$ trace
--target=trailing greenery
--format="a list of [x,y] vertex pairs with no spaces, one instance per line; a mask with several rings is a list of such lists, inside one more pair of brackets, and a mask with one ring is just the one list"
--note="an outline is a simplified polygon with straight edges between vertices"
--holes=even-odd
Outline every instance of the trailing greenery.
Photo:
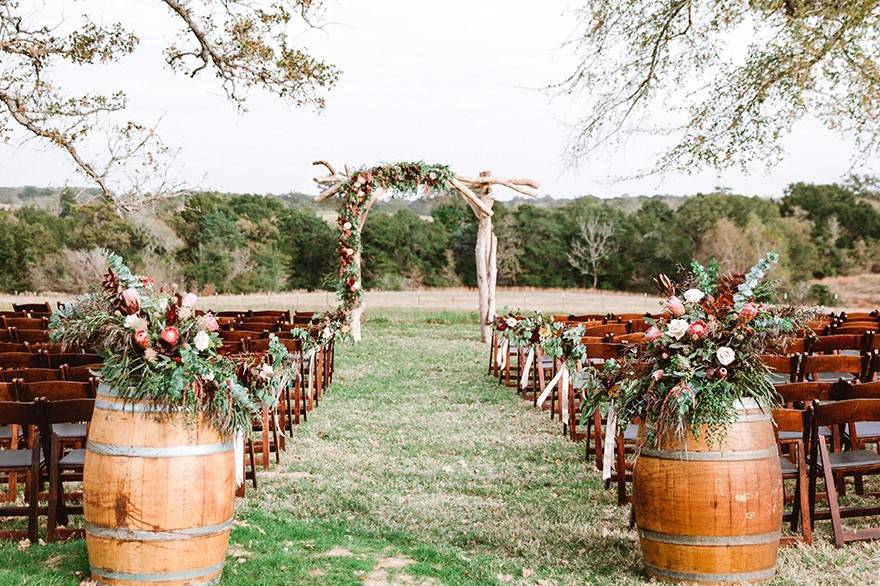
[[448,166],[418,162],[403,162],[360,169],[351,173],[348,180],[339,185],[337,193],[343,201],[338,216],[337,250],[339,257],[339,267],[337,291],[341,309],[349,313],[359,302],[363,295],[363,285],[361,281],[362,232],[361,219],[369,210],[375,197],[381,189],[394,197],[403,197],[417,194],[421,188],[429,192],[433,190],[444,192],[449,190],[453,175]]

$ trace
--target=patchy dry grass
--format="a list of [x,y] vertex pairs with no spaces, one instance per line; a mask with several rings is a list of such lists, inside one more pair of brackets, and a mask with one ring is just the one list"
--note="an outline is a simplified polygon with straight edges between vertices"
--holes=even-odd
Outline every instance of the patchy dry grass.
[[[336,383],[307,424],[298,427],[280,466],[261,476],[261,487],[240,504],[224,585],[333,584],[473,585],[478,584],[643,584],[636,534],[627,530],[627,510],[615,507],[613,493],[602,490],[598,474],[583,462],[582,448],[562,438],[557,425],[486,375],[487,350],[477,341],[474,315],[451,312],[394,311],[371,316],[361,345],[340,349]],[[880,544],[856,545],[835,551],[822,528],[818,546],[782,550],[778,584],[877,584]],[[0,584],[78,584],[76,573],[87,566],[82,542],[53,546],[34,545],[22,553],[12,544],[0,546]]]

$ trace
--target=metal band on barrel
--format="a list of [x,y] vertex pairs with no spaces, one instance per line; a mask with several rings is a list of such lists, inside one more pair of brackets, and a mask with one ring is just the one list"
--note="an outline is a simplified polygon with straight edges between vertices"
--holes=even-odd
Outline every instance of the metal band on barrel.
[[695,546],[737,546],[762,545],[778,541],[780,537],[780,531],[762,534],[726,536],[703,536],[675,535],[659,533],[639,528],[639,535],[646,540],[674,545]]
[[[90,570],[93,576],[114,580],[125,580],[137,582],[165,582],[197,579],[203,577],[222,571],[224,562],[215,565],[187,570],[159,573],[134,573],[114,571],[90,566]],[[212,584],[219,583],[219,577],[215,578],[201,584]]]
[[121,403],[104,401],[100,399],[95,399],[95,408],[105,410],[122,412],[141,413],[168,413],[168,409],[163,406],[146,403]]
[[82,524],[88,534],[99,538],[116,539],[124,541],[171,541],[191,539],[222,533],[231,527],[233,519],[228,520],[219,524],[197,527],[173,530],[156,531],[138,530],[101,526],[86,522]]
[[647,448],[640,449],[640,457],[650,457],[660,459],[687,461],[731,461],[756,460],[779,456],[778,447],[774,447],[757,450],[750,450],[726,452],[681,451],[670,451]]
[[722,574],[696,573],[675,571],[669,570],[648,564],[645,564],[645,568],[650,575],[667,578],[682,582],[695,582],[718,583],[724,582],[737,583],[745,583],[772,578],[776,573],[777,566],[775,564],[770,568],[753,572]]
[[234,447],[234,441],[210,444],[161,447],[145,447],[108,444],[88,440],[86,446],[87,452],[109,456],[155,458],[203,456],[232,451]]

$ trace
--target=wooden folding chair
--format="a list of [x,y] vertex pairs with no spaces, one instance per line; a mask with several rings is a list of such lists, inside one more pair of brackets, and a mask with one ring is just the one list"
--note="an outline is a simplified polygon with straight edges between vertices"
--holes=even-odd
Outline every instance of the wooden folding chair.
[[34,313],[44,313],[48,314],[52,312],[52,308],[50,302],[39,302],[35,303],[12,303],[13,311],[17,312]]
[[[813,523],[817,520],[831,520],[835,546],[839,548],[850,542],[880,538],[880,526],[847,531],[842,524],[842,519],[848,518],[880,515],[880,507],[868,506],[840,507],[838,500],[838,489],[836,477],[861,476],[880,474],[880,455],[875,451],[860,449],[856,424],[861,422],[880,421],[880,399],[853,399],[826,403],[814,401],[812,405],[810,476],[810,512]],[[839,451],[831,452],[825,437],[818,431],[821,426],[835,427],[848,426],[850,441],[848,446],[844,445]],[[822,474],[829,506],[828,510],[816,511],[817,479]]]
[[869,356],[841,355],[809,355],[801,357],[797,381],[818,380],[835,380],[845,377],[855,380],[862,380],[868,376],[870,361]]
[[[809,515],[810,510],[808,478],[808,468],[806,462],[806,451],[810,435],[809,410],[791,409],[776,409],[772,411],[778,445],[780,450],[780,460],[783,480],[795,480],[795,490],[792,499],[792,512],[783,514],[783,520],[790,522],[791,532],[797,532],[799,521],[802,529],[801,536],[783,536],[780,543],[787,546],[800,542],[812,544],[812,526]],[[780,436],[787,432],[788,437]],[[789,500],[786,495],[785,502]]]
[[16,328],[20,330],[48,330],[48,318],[17,317],[8,317],[0,316],[0,325],[4,328]]
[[69,399],[65,400],[43,402],[41,435],[43,439],[44,453],[49,454],[49,481],[47,535],[47,541],[52,542],[59,538],[82,534],[82,529],[60,529],[59,524],[68,526],[70,514],[83,514],[83,505],[68,505],[68,497],[81,499],[81,493],[67,494],[64,490],[64,481],[78,482],[82,480],[85,457],[85,449],[80,447],[65,452],[64,447],[66,440],[55,431],[63,426],[82,425],[87,426],[91,420],[94,407],[94,399]]
[[771,373],[771,377],[774,383],[795,382],[799,372],[800,354],[785,355],[765,354],[760,357],[762,362],[767,366]]
[[47,353],[46,357],[48,361],[48,366],[52,368],[60,368],[65,365],[69,367],[74,367],[98,364],[102,363],[102,359],[99,355],[90,353],[69,353],[51,354]]
[[32,447],[20,447],[14,437],[10,449],[0,450],[0,472],[11,478],[23,473],[27,477],[25,497],[26,506],[12,505],[0,507],[0,517],[26,517],[28,521],[27,531],[0,531],[0,537],[19,539],[26,536],[32,543],[36,543],[38,535],[38,519],[41,512],[45,512],[45,508],[39,508],[38,496],[42,462],[38,427],[41,421],[39,406],[32,402],[20,402],[0,401],[0,426],[31,427],[34,440]]
[[810,337],[807,349],[807,354],[811,355],[816,354],[862,354],[866,352],[867,346],[868,335],[864,334],[833,334],[829,335]]

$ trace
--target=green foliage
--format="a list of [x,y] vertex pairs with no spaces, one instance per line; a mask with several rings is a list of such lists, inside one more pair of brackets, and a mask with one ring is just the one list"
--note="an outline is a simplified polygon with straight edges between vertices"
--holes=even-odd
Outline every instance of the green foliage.
[[[875,252],[880,245],[880,216],[871,193],[844,186],[793,184],[780,201],[720,193],[693,196],[674,209],[660,198],[646,198],[625,212],[619,202],[584,197],[553,209],[527,204],[510,207],[496,201],[493,221],[498,239],[499,284],[542,287],[586,287],[593,281],[570,258],[573,245],[581,238],[579,223],[593,218],[612,226],[611,254],[598,265],[597,283],[599,288],[653,293],[652,278],[658,273],[679,274],[684,258],[719,258],[722,270],[746,271],[745,263],[767,250],[780,250],[782,262],[774,275],[783,291],[803,300],[813,278],[876,270]],[[182,202],[165,202],[152,216],[120,217],[110,205],[63,200],[60,214],[32,206],[0,211],[0,289],[10,292],[50,286],[77,288],[83,272],[75,270],[87,252],[103,246],[125,255],[140,272],[156,274],[196,290],[241,293],[334,287],[338,272],[337,231],[311,209],[291,208],[288,199],[253,195],[233,196],[199,192]],[[459,198],[447,197],[431,209],[430,219],[405,209],[387,213],[374,208],[362,234],[350,235],[363,246],[364,287],[400,289],[423,286],[476,286],[474,250],[478,224],[471,209]],[[51,262],[58,274],[33,270]]]

